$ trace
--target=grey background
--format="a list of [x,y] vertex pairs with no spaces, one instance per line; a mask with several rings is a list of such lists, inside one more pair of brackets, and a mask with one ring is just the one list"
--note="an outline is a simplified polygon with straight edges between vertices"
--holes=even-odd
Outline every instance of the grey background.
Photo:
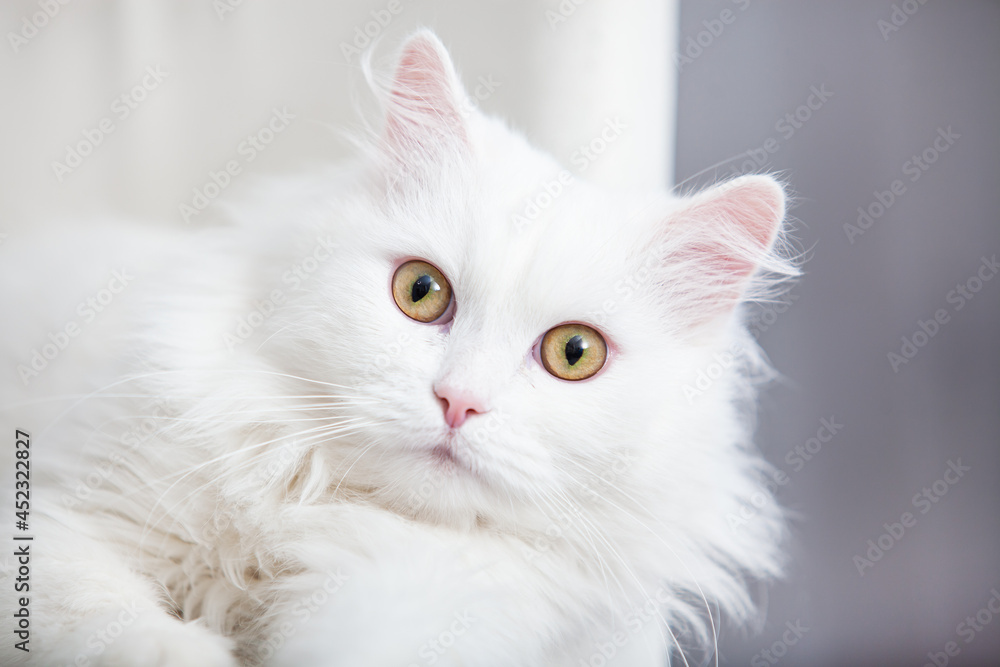
[[[780,640],[788,620],[810,628],[776,663],[784,665],[923,665],[954,640],[960,652],[949,665],[1000,665],[1000,614],[969,642],[955,632],[962,620],[987,606],[993,587],[1000,591],[1000,334],[1000,278],[992,279],[959,312],[945,297],[977,272],[982,257],[1000,253],[1000,182],[1000,2],[912,2],[908,20],[884,38],[877,21],[890,21],[894,2],[750,2],[686,0],[681,3],[680,50],[726,8],[732,19],[693,62],[682,65],[679,81],[677,181],[775,139],[780,147],[761,170],[781,170],[797,200],[792,212],[800,247],[806,250],[805,275],[791,293],[798,298],[759,338],[785,380],[766,393],[759,440],[769,460],[789,473],[779,497],[801,515],[795,526],[794,559],[788,582],[771,591],[767,623],[759,636],[749,639],[727,632],[719,648],[723,664],[772,664],[760,652]],[[907,510],[917,521],[862,578],[852,560]],[[844,228],[895,179],[902,179],[907,189],[871,227],[850,244]],[[943,307],[951,317],[916,355],[894,373],[887,355]],[[816,434],[821,418],[834,416],[844,428],[797,472],[783,459],[788,451]],[[901,171],[906,161],[932,144],[939,126],[961,135],[915,183]],[[972,469],[923,515],[911,499],[942,476],[950,459]],[[824,85],[833,95],[786,141],[775,124],[807,100],[812,86]],[[744,155],[689,181],[700,185],[730,173],[748,158]]]

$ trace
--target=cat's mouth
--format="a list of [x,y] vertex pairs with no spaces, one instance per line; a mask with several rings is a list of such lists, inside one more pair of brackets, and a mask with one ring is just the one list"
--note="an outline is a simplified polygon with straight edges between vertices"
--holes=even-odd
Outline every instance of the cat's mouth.
[[432,459],[439,465],[451,469],[460,469],[474,475],[472,467],[458,456],[453,446],[449,442],[435,446],[430,453]]

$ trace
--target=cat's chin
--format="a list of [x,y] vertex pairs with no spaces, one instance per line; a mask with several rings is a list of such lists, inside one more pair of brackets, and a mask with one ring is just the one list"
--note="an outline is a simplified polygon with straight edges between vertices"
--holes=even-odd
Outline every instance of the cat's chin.
[[468,455],[449,438],[439,444],[429,445],[413,450],[402,460],[398,462],[415,474],[404,483],[397,477],[395,483],[376,483],[369,489],[373,500],[391,511],[421,522],[466,530],[488,523],[497,523],[492,517],[496,509],[498,489]]
[[430,451],[430,458],[435,468],[444,472],[452,472],[458,474],[466,474],[478,478],[479,476],[472,464],[456,451],[456,449],[450,442],[446,442],[433,447]]
[[452,469],[433,473],[446,477],[435,490],[433,494],[427,495],[418,494],[419,500],[415,505],[412,501],[415,497],[410,495],[409,502],[389,508],[398,513],[420,522],[462,530],[468,530],[488,524],[497,523],[493,517],[495,501],[487,491],[466,472]]

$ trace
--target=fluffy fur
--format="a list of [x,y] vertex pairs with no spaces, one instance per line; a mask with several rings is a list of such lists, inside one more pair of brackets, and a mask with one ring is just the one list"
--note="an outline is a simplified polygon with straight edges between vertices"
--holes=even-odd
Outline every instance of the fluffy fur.
[[[576,180],[532,221],[515,217],[561,168],[496,120],[471,109],[446,52],[434,36],[422,31],[405,43],[393,77],[375,86],[383,117],[353,165],[274,183],[255,200],[233,211],[231,226],[140,243],[125,255],[138,274],[116,315],[108,314],[80,353],[34,385],[37,395],[84,390],[35,430],[38,475],[56,472],[37,495],[32,653],[14,650],[10,632],[3,633],[3,664],[222,665],[579,665],[612,651],[620,665],[684,664],[714,641],[719,609],[742,623],[754,614],[748,584],[780,574],[783,519],[773,500],[752,503],[764,464],[751,445],[753,383],[767,371],[742,323],[741,302],[767,294],[794,270],[778,252],[785,200],[781,187],[765,175],[744,177],[692,196],[606,192]],[[550,376],[532,353],[542,333],[563,322],[588,322],[607,337],[612,355],[601,374],[581,383]],[[438,266],[454,288],[456,316],[444,326],[411,321],[395,306],[388,288],[395,265],[413,257]],[[455,430],[446,424],[435,388],[444,383],[477,396],[487,408]],[[60,375],[91,383],[92,389],[64,389]],[[731,520],[749,505],[757,515],[737,526]],[[450,461],[434,454],[446,442],[454,451]],[[3,616],[10,619],[13,601],[5,594]]]

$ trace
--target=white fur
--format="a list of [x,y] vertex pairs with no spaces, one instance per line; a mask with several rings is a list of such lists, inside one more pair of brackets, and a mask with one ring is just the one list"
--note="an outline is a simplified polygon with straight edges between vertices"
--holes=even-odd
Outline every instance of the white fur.
[[[604,192],[577,180],[527,225],[512,219],[560,168],[494,119],[467,110],[457,77],[436,37],[420,32],[408,42],[394,80],[377,87],[386,119],[351,166],[278,182],[233,213],[233,225],[159,241],[128,259],[145,271],[126,297],[130,321],[104,320],[106,328],[129,335],[127,348],[95,334],[78,347],[95,350],[50,371],[38,392],[86,391],[58,385],[88,385],[87,362],[113,378],[37,434],[38,448],[55,454],[43,464],[61,473],[45,493],[47,528],[38,528],[34,608],[35,652],[16,652],[6,631],[0,655],[5,663],[68,664],[80,654],[101,665],[368,665],[576,665],[623,636],[618,665],[657,664],[669,651],[679,664],[714,641],[718,609],[742,623],[755,613],[747,583],[781,573],[783,520],[773,500],[749,504],[765,466],[751,445],[753,381],[767,371],[741,321],[740,301],[764,294],[793,270],[776,251],[785,198],[773,179],[749,176],[692,197]],[[590,381],[557,381],[533,358],[532,349],[546,329],[567,321],[585,321],[604,333],[613,350],[606,369]],[[422,258],[439,266],[455,290],[456,316],[447,326],[418,324],[401,314],[388,291],[393,265],[406,258]],[[490,411],[471,417],[455,437],[456,454],[473,472],[435,461],[429,451],[450,435],[432,386],[442,380],[482,397]],[[145,610],[100,656],[87,639],[132,604]],[[258,310],[270,311],[248,339],[231,344],[239,322]],[[734,355],[707,387],[697,381],[721,353]],[[735,529],[729,520],[747,505],[758,514]],[[273,311],[259,303],[277,288],[284,297]],[[111,469],[96,486],[84,482],[102,463]],[[121,435],[150,422],[152,435]]]

